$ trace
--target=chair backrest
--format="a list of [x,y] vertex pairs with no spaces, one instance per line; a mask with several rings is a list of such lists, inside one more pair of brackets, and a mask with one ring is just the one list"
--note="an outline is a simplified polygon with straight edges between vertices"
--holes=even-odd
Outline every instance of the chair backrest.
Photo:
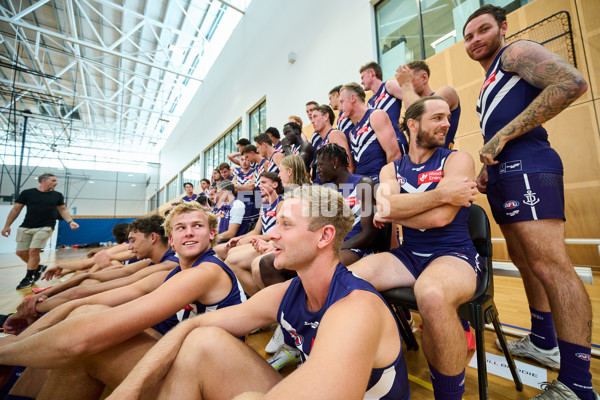
[[392,227],[393,225],[390,223],[386,223],[383,228],[377,230],[377,235],[375,241],[373,245],[373,250],[377,253],[390,251],[392,234],[394,233]]
[[484,261],[481,266],[482,270],[482,278],[481,283],[477,289],[474,298],[486,293],[493,297],[493,282],[492,259],[492,251],[491,232],[489,220],[484,210],[476,204],[472,204],[468,216],[468,227],[471,238],[475,246],[477,251]]

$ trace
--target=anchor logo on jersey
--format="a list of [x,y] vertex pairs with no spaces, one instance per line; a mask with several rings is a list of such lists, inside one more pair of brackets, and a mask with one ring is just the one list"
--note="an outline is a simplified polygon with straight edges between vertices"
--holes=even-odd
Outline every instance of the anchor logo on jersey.
[[536,204],[541,200],[534,195],[537,193],[532,192],[531,189],[528,189],[524,196],[526,200],[523,201],[524,204],[526,204],[530,206],[534,206]]

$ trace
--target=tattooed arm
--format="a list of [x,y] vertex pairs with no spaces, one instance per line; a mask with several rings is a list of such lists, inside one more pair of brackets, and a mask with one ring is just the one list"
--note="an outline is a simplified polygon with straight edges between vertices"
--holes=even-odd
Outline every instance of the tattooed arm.
[[580,72],[559,56],[551,52],[539,44],[528,41],[518,41],[508,47],[501,56],[501,65],[504,70],[515,73],[531,85],[544,90],[519,115],[495,134],[480,151],[480,161],[490,166],[499,162],[493,159],[500,153],[507,142],[524,134],[554,117],[571,104],[587,90],[587,84]]

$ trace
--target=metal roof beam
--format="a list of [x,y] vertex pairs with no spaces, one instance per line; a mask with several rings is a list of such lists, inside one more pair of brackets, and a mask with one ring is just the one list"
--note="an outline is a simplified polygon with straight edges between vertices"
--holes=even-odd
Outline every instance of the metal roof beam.
[[110,50],[97,45],[48,30],[23,22],[0,16],[0,22],[5,22],[10,24],[14,27],[19,27],[23,29],[27,29],[44,34],[48,36],[56,38],[75,44],[124,59],[147,66],[176,75],[183,76],[190,79],[202,82],[203,80],[186,73],[179,72],[169,68],[168,66],[162,66],[142,59],[136,58],[120,52]]

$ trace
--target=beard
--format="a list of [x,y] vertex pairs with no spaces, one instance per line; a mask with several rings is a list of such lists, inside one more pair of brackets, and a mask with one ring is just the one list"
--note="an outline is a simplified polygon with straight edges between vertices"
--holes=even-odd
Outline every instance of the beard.
[[496,36],[488,43],[486,51],[476,56],[473,51],[468,51],[468,54],[471,59],[478,61],[484,60],[491,57],[502,47],[503,43],[503,38],[500,33]]
[[417,132],[416,141],[417,145],[422,148],[429,149],[434,149],[441,146],[445,145],[445,136],[444,140],[438,139],[433,135],[429,135],[427,131],[423,130],[420,125]]

